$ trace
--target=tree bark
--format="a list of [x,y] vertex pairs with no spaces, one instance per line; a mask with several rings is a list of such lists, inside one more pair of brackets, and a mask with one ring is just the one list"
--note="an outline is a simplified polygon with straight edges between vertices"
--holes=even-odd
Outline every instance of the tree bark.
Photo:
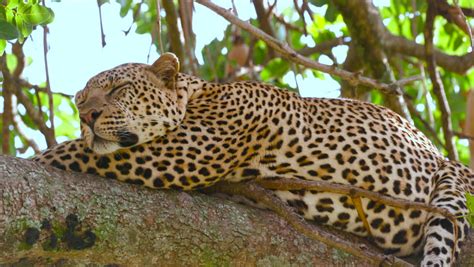
[[[181,44],[180,34],[181,32],[178,27],[178,21],[176,9],[173,0],[165,0],[161,2],[166,13],[166,18],[165,16],[166,22],[167,30],[170,46],[170,52],[174,53],[178,57],[180,62],[184,63],[185,62],[184,50],[182,42]],[[180,67],[184,68],[187,66],[182,66]],[[158,17],[161,14],[157,14]]]
[[[271,212],[240,205],[228,200],[193,192],[186,192],[151,190],[106,179],[91,175],[66,172],[30,161],[6,156],[0,156],[0,264],[43,264],[48,265],[107,264],[139,266],[202,265],[262,266],[285,265],[359,265],[368,266],[367,262],[312,240],[293,230],[287,223]],[[464,247],[461,262],[462,266],[474,263],[474,242],[470,241]],[[359,239],[349,235],[354,241]]]
[[[372,1],[366,0],[355,0],[351,1],[337,0],[332,2],[340,11],[348,28],[352,39],[351,48],[357,55],[357,59],[371,72],[373,77],[386,83],[391,83],[396,81],[392,70],[388,63],[387,57],[382,44],[382,35],[384,27],[378,9],[373,5]],[[402,96],[383,94],[384,98],[384,105],[388,107],[406,119],[411,120]],[[350,68],[355,68],[352,66],[344,66]],[[347,60],[352,60],[349,56]],[[342,88],[347,89],[347,85]]]

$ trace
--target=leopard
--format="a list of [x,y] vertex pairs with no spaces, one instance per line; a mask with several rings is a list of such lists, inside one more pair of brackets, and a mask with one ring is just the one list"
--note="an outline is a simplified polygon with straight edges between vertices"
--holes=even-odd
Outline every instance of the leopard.
[[180,62],[173,53],[163,53],[153,64],[127,63],[97,74],[74,97],[79,112],[81,138],[63,142],[35,156],[32,160],[68,171],[87,173],[156,189],[197,190],[210,187],[220,181],[234,183],[270,177],[328,182],[353,186],[385,195],[446,209],[457,217],[455,224],[440,214],[414,208],[402,209],[363,197],[361,201],[368,228],[356,210],[354,201],[346,195],[316,190],[274,190],[273,194],[286,203],[307,220],[326,225],[363,237],[368,237],[386,253],[398,256],[421,254],[421,266],[452,266],[459,255],[461,244],[468,234],[466,193],[474,194],[474,173],[462,164],[445,158],[425,135],[404,118],[387,108],[358,100],[334,98],[304,98],[293,92],[265,83],[253,81],[241,81],[224,83],[212,82],[179,71]]

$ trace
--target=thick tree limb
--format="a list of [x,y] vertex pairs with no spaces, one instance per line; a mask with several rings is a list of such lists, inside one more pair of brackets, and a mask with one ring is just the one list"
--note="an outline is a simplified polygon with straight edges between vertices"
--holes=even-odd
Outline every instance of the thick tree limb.
[[[0,262],[44,263],[51,264],[65,258],[69,264],[114,264],[142,266],[149,265],[223,265],[288,265],[357,265],[365,266],[369,263],[310,239],[295,231],[283,220],[269,211],[254,209],[222,199],[197,193],[151,190],[90,175],[66,172],[22,159],[0,156]],[[463,247],[461,265],[474,264],[474,243],[472,239]],[[349,236],[354,240],[360,239]]]
[[0,156],[0,253],[0,263],[13,263],[21,259],[36,262],[40,259],[50,258],[49,263],[66,258],[75,263],[115,264],[140,266],[159,265],[272,265],[364,265],[368,263],[303,236],[272,212],[251,208],[226,200],[194,192],[188,193],[183,192],[151,190],[90,175],[66,172],[22,159]]
[[[395,80],[394,74],[388,62],[387,56],[381,41],[382,31],[378,29],[385,26],[381,24],[380,15],[377,9],[370,0],[359,0],[347,1],[337,0],[332,2],[340,11],[349,30],[351,38],[351,42],[354,47],[359,59],[363,59],[362,63],[371,74],[373,78],[386,83],[393,83]],[[410,115],[406,107],[403,97],[390,94],[384,94],[384,105],[388,107],[411,122]]]

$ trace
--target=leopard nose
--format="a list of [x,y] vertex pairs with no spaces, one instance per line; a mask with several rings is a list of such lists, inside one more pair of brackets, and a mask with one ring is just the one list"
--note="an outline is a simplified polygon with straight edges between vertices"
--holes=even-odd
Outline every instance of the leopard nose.
[[90,126],[92,126],[102,113],[102,111],[100,111],[100,112],[94,109],[92,109],[87,112],[83,113],[80,113],[79,117],[82,122]]

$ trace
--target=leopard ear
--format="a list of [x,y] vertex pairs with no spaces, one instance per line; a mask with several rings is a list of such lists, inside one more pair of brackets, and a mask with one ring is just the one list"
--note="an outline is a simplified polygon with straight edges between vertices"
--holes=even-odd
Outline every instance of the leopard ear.
[[175,89],[175,84],[176,76],[179,71],[179,61],[176,55],[172,53],[164,53],[152,64],[151,68],[154,73],[164,82],[166,87],[171,89]]

